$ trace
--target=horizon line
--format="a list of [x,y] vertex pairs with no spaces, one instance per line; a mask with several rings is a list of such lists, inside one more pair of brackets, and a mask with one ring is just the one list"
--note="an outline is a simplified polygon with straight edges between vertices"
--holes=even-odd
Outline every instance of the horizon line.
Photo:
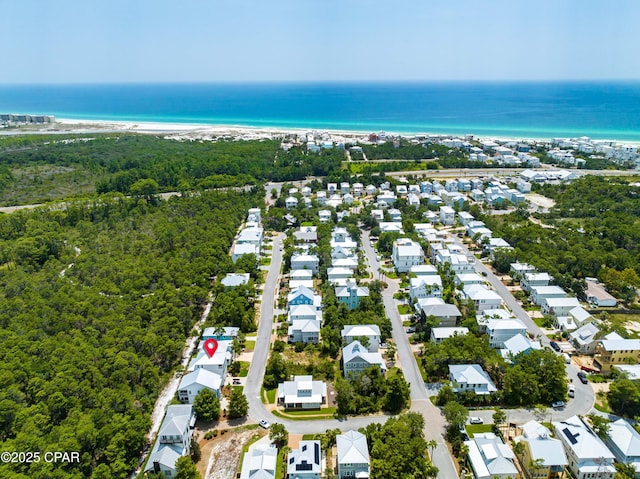
[[580,84],[616,83],[621,84],[640,83],[640,78],[614,79],[601,78],[599,79],[439,79],[399,80],[395,79],[379,80],[272,80],[151,80],[129,81],[98,81],[76,82],[0,82],[0,87],[48,87],[71,86],[132,86],[155,85],[262,85],[391,85],[458,84],[565,84],[571,83]]

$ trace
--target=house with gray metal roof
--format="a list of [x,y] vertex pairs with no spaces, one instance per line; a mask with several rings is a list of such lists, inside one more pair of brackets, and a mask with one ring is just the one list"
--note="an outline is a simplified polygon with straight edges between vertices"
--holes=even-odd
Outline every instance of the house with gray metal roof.
[[337,458],[337,470],[339,479],[349,479],[353,478],[360,479],[368,479],[370,476],[370,460],[366,436],[357,431],[352,430],[336,436]]

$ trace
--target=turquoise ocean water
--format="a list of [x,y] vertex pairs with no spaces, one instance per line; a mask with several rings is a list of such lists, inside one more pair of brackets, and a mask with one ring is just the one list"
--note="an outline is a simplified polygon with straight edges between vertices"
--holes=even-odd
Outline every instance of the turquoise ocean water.
[[60,118],[72,119],[211,124],[293,128],[368,131],[382,130],[401,133],[442,133],[531,138],[570,137],[584,136],[640,142],[640,82],[535,82],[529,83],[489,82],[473,83],[444,83],[408,83],[196,84],[49,85],[0,85],[0,113],[50,114]]

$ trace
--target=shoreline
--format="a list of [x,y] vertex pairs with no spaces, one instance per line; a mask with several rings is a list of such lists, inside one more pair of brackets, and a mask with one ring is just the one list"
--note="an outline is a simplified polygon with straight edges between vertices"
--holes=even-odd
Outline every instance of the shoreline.
[[[379,129],[368,130],[302,127],[256,126],[247,125],[181,122],[143,121],[122,120],[57,118],[54,123],[49,124],[29,125],[25,128],[11,129],[0,128],[0,136],[9,136],[27,134],[76,134],[99,133],[128,133],[151,134],[184,135],[193,139],[210,139],[217,136],[244,136],[258,138],[273,135],[286,135],[301,134],[312,131],[316,131],[347,138],[360,138],[374,132],[379,133]],[[464,134],[448,133],[439,133],[426,131],[416,132],[397,132],[384,130],[388,135],[409,138],[416,136],[427,136],[431,135],[455,138],[463,138],[467,135],[471,135],[476,140],[493,140],[501,142],[520,141],[532,143],[539,142],[550,142],[554,138],[572,139],[587,135],[574,136],[543,137],[500,135],[476,134],[471,131]],[[640,141],[611,138],[603,139],[596,139],[589,137],[593,141],[612,141],[619,145],[625,144],[640,147]]]

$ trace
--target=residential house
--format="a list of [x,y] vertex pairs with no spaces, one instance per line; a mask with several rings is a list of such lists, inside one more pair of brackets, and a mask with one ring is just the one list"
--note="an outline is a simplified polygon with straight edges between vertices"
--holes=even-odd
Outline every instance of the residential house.
[[568,468],[575,479],[589,479],[593,478],[604,479],[613,479],[616,472],[613,462],[615,457],[602,441],[581,418],[576,415],[564,421],[557,421],[553,422],[556,435],[562,442],[568,461]]
[[404,230],[401,222],[380,222],[379,225],[378,225],[382,233],[396,232],[397,233],[404,234]]
[[475,219],[471,214],[465,211],[462,211],[458,213],[458,219],[461,225],[466,226],[467,224]]
[[423,298],[434,297],[442,297],[442,278],[438,275],[425,275],[415,278],[410,278],[410,296],[411,300],[415,300]]
[[184,375],[181,380],[178,387],[178,398],[182,403],[192,404],[200,391],[204,389],[208,389],[215,393],[220,398],[220,392],[223,382],[223,378],[218,374],[203,368],[199,368],[194,371]]
[[313,272],[309,270],[303,270],[291,270],[289,274],[289,287],[292,291],[300,287],[304,286],[305,288],[312,289],[313,287]]
[[299,200],[295,196],[290,196],[285,199],[285,206],[288,210],[297,208]]
[[548,286],[552,278],[548,273],[544,272],[540,273],[534,272],[526,272],[522,275],[520,284],[522,289],[526,292],[531,292],[533,287],[543,287]]
[[488,241],[483,247],[485,251],[489,253],[490,258],[494,259],[496,251],[504,251],[513,250],[513,248],[507,241],[502,238],[497,238],[491,237]]
[[635,365],[616,365],[612,366],[612,369],[616,369],[618,371],[627,378],[633,381],[640,381],[640,365]]
[[236,243],[232,249],[232,261],[235,263],[241,256],[245,255],[252,254],[258,257],[260,252],[259,248],[253,244],[247,243],[242,243],[240,244]]
[[476,395],[487,395],[497,391],[496,386],[486,372],[477,364],[467,364],[463,365],[449,365],[449,377],[453,390],[457,392],[474,391]]
[[551,285],[553,286],[532,286],[530,290],[530,298],[533,303],[538,306],[542,306],[545,300],[549,298],[566,298],[567,294],[565,290],[558,286]]
[[415,308],[423,323],[428,318],[434,317],[437,321],[439,326],[444,327],[452,327],[456,326],[461,317],[461,311],[453,304],[447,304],[440,298],[422,298],[417,301]]
[[347,182],[341,182],[340,185],[340,193],[344,195],[345,194],[350,193],[351,187],[350,189],[350,184]]
[[251,208],[248,210],[247,223],[253,223],[260,224],[261,222],[261,209],[259,208]]
[[424,263],[424,252],[419,244],[407,238],[400,238],[393,242],[392,261],[397,271],[401,273],[410,271],[411,266],[420,265]]
[[298,320],[315,320],[322,321],[322,312],[319,308],[314,305],[304,304],[298,305],[290,305],[288,315],[288,321],[290,325],[293,325],[293,321]]
[[391,206],[395,203],[396,199],[396,197],[394,193],[387,191],[382,191],[381,193],[377,195],[376,200],[379,205],[383,203],[387,205],[387,206]]
[[317,243],[318,238],[317,233],[317,226],[301,226],[298,230],[293,233],[293,235],[297,243]]
[[364,185],[361,183],[354,183],[353,186],[353,195],[357,197],[359,197],[363,195],[364,193]]
[[358,245],[356,241],[353,240],[346,229],[347,228],[337,227],[332,232],[332,237],[330,241],[330,247],[335,248],[339,246],[353,250],[357,249]]
[[351,479],[355,478],[366,479],[370,478],[370,460],[366,436],[357,431],[352,430],[336,436],[337,460],[337,474],[339,479]]
[[322,471],[322,456],[320,440],[300,440],[298,449],[293,449],[288,453],[287,474],[287,479],[321,479]]
[[609,428],[605,442],[615,457],[617,462],[624,464],[631,464],[634,468],[636,472],[635,477],[640,478],[640,435],[632,425],[622,418],[609,424]]
[[202,340],[213,339],[220,341],[232,341],[239,335],[240,328],[236,327],[222,327],[219,326],[215,327],[209,327],[205,328],[202,334]]
[[535,269],[533,266],[526,263],[521,263],[517,262],[510,264],[510,275],[516,280],[521,280],[525,274],[530,273],[534,273]]
[[338,193],[338,187],[337,183],[328,183],[327,186],[327,192],[330,194],[335,194],[337,191]]
[[[312,289],[304,286],[300,286],[291,290],[287,297],[287,303],[290,308],[294,306],[305,305],[312,305],[316,310],[320,310],[322,306],[322,300],[321,296],[316,294]],[[304,270],[296,270],[299,271],[306,271]]]
[[313,274],[316,274],[318,270],[319,262],[317,255],[305,254],[294,254],[291,259],[291,270],[302,269],[307,269],[313,272]]
[[349,310],[355,309],[359,306],[361,298],[368,297],[369,295],[369,288],[358,286],[354,280],[350,280],[345,287],[340,286],[336,287],[335,292],[336,297],[339,303],[345,304]]
[[252,445],[244,456],[242,467],[239,479],[275,479],[276,468],[278,451],[276,447],[272,445],[259,444]]
[[255,245],[259,252],[262,243],[264,231],[262,227],[253,226],[255,227],[248,227],[241,230],[238,234],[236,241],[237,244],[250,244]]
[[468,328],[464,327],[435,327],[431,329],[430,340],[436,344],[440,344],[443,340],[447,339],[456,335],[465,335],[469,333]]
[[455,275],[454,280],[455,285],[463,287],[476,284],[482,284],[486,281],[480,275],[474,272],[475,273],[460,273]]
[[607,292],[603,285],[602,285],[596,281],[588,280],[586,282],[587,287],[586,291],[587,301],[599,307],[615,307],[617,304],[617,299]]
[[345,325],[341,332],[342,339],[345,346],[357,340],[360,341],[361,338],[367,338],[368,344],[367,350],[373,353],[378,351],[381,338],[379,326],[374,324],[369,324],[365,325]]
[[476,311],[480,312],[491,309],[499,309],[502,303],[502,299],[499,294],[492,290],[487,289],[484,285],[472,284],[474,285],[465,286],[462,292],[462,296],[466,299],[473,301],[476,307]]
[[377,193],[377,189],[374,185],[368,184],[365,189],[366,193],[368,196],[374,195]]
[[440,206],[440,222],[444,225],[453,225],[455,222],[455,210],[449,206]]
[[497,436],[493,433],[475,433],[472,439],[464,442],[468,449],[468,458],[474,474],[475,479],[513,479],[518,477],[518,470],[515,465],[514,461],[515,455],[511,449]]
[[319,342],[321,325],[321,321],[314,319],[299,319],[297,320],[293,320],[288,328],[288,342],[292,344],[295,343],[316,344]]
[[175,465],[177,459],[190,454],[191,440],[194,424],[195,426],[195,416],[191,404],[185,405],[169,405],[162,423],[159,430],[155,444],[150,453],[145,472],[161,473],[168,479],[175,477],[177,471]]
[[346,205],[352,205],[354,202],[354,197],[352,194],[348,193],[346,194],[344,194],[342,198],[342,203]]
[[510,363],[518,354],[523,353],[528,354],[530,351],[542,349],[540,342],[531,340],[523,334],[518,334],[503,342],[503,348],[498,352]]
[[596,353],[594,357],[594,363],[600,368],[601,372],[607,374],[613,365],[628,364],[637,364],[640,358],[640,340],[634,339],[609,339],[610,335],[599,342],[596,347]]
[[414,275],[417,277],[433,275],[438,275],[438,271],[436,267],[432,265],[428,264],[421,265],[415,265],[410,268],[410,275]]
[[515,438],[515,443],[521,443],[524,445],[522,454],[519,458],[524,470],[525,474],[528,479],[538,478],[557,479],[561,479],[565,476],[564,469],[568,462],[562,443],[559,439],[553,438],[550,430],[536,421],[532,420],[522,425],[523,435]]
[[327,223],[331,222],[332,214],[330,210],[320,210],[318,213],[320,223]]
[[221,281],[222,285],[227,288],[231,288],[243,285],[248,284],[250,277],[250,273],[228,273]]
[[305,197],[310,197],[312,193],[312,189],[310,187],[306,186],[305,186],[301,188],[301,194]]
[[358,263],[357,257],[353,256],[351,257],[339,259],[332,260],[332,266],[338,268],[344,268],[349,269],[353,271],[357,269]]
[[332,261],[349,258],[357,261],[357,256],[354,252],[354,248],[349,248],[342,246],[337,246],[332,248],[331,255]]
[[572,309],[581,306],[577,298],[573,297],[557,298],[553,297],[551,298],[547,298],[542,302],[541,311],[544,314],[548,314],[555,317],[558,316],[567,316]]
[[593,321],[593,318],[590,313],[580,306],[577,306],[569,311],[568,316],[559,316],[555,318],[554,325],[558,330],[570,332],[575,330],[585,324],[586,322]]
[[201,368],[205,369],[211,372],[215,373],[224,378],[228,367],[231,363],[233,359],[233,350],[231,341],[218,341],[218,347],[214,354],[210,356],[201,345],[198,348],[196,357],[191,360],[187,368],[188,371],[194,371]]
[[520,319],[515,318],[511,319],[490,319],[487,321],[485,333],[489,336],[491,348],[501,348],[505,347],[505,342],[517,335],[521,335],[526,336],[527,332],[527,327]]
[[325,382],[321,381],[314,381],[310,375],[294,376],[293,380],[283,382],[278,385],[277,396],[277,401],[278,405],[283,406],[287,409],[320,409],[322,405],[326,403],[327,397],[327,387]]
[[316,199],[319,205],[324,206],[327,204],[327,193],[324,191],[318,191],[316,195]]
[[353,270],[348,268],[327,268],[327,277],[330,284],[346,286],[349,280],[353,278]]
[[344,377],[353,377],[359,375],[365,370],[373,366],[377,366],[383,374],[386,373],[387,368],[382,356],[379,352],[369,352],[357,339],[344,347],[342,351]]
[[399,223],[397,222],[402,222],[402,214],[400,210],[395,208],[391,208],[388,210],[389,218],[390,216],[392,222]]
[[578,352],[582,354],[595,354],[597,342],[595,338],[596,334],[600,331],[595,322],[587,323],[578,329],[569,334],[570,341],[572,342]]

